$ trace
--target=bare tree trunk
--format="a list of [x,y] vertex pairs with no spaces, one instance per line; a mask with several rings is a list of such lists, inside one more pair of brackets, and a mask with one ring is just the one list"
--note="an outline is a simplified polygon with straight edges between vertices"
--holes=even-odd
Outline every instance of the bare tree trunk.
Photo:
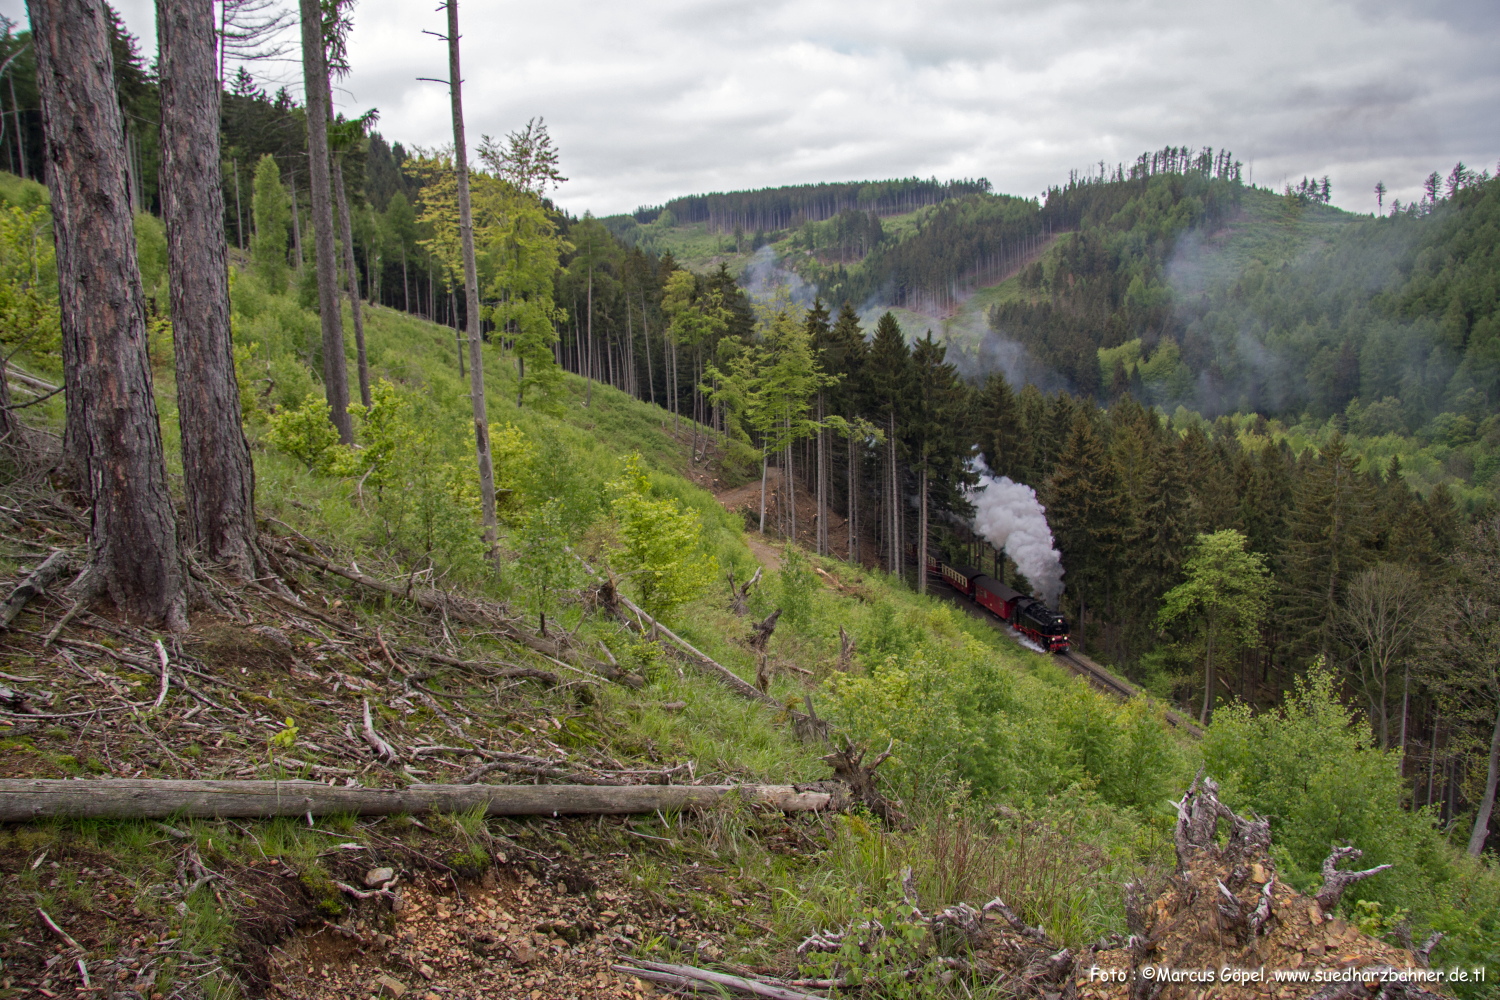
[[337,287],[337,273],[329,148],[326,124],[329,119],[328,94],[329,80],[322,31],[322,6],[320,0],[299,0],[301,23],[311,203],[311,218],[314,229],[319,308],[322,337],[322,364],[325,393],[330,410],[330,418],[344,444],[353,444],[352,420],[348,412],[349,398],[341,312]]
[[928,472],[925,463],[919,474],[920,507],[917,564],[918,593],[927,593],[928,513]]
[[349,204],[346,195],[342,167],[342,154],[332,164],[332,178],[339,223],[343,245],[343,253],[356,345],[357,373],[361,403],[367,410],[372,404],[369,371],[365,340],[358,272],[353,246],[352,224]]
[[819,424],[816,443],[817,485],[817,515],[816,550],[819,555],[827,555],[829,549],[827,523],[827,456],[825,446],[825,430],[821,424],[824,418],[822,393],[818,395],[818,416]]
[[594,361],[594,340],[592,330],[593,311],[592,307],[593,293],[593,251],[591,234],[590,259],[588,275],[587,296],[586,339],[584,369],[584,373],[586,381],[586,390],[585,407],[590,406],[592,398],[592,377]]
[[858,504],[855,469],[855,435],[851,432],[848,439],[846,471],[847,475],[846,517],[848,561],[852,563],[856,561],[856,515]]
[[11,402],[8,385],[5,357],[0,353],[0,447],[13,448],[22,444],[20,436],[20,424],[11,411]]
[[763,450],[760,500],[759,534],[764,535],[766,513],[766,489],[768,470],[768,453]]
[[1200,725],[1208,726],[1214,700],[1215,678],[1213,666],[1213,651],[1214,629],[1211,625],[1206,631],[1205,668],[1205,695],[1200,717]]
[[300,211],[297,192],[295,184],[295,170],[288,170],[288,178],[292,208],[292,230],[294,254],[298,271],[304,267],[304,257],[300,229]]
[[476,442],[476,452],[480,481],[484,536],[489,553],[498,563],[499,555],[494,475],[489,441],[480,330],[480,311],[461,90],[460,43],[457,0],[446,0],[447,10],[450,84],[455,150],[455,160],[465,283],[471,395]]
[[36,47],[38,84],[46,141],[57,257],[66,395],[78,421],[73,433],[91,506],[88,576],[80,597],[102,587],[127,615],[178,629],[187,627],[184,575],[149,367],[143,296],[125,184],[123,127],[116,92],[105,7],[87,0],[35,0],[29,5]]
[[649,400],[655,403],[654,377],[649,334],[649,323],[646,308],[646,299],[643,290],[641,294],[643,325],[643,332],[648,380]]
[[211,0],[157,0],[157,18],[160,58],[161,199],[167,234],[188,542],[212,560],[225,565],[244,580],[254,577],[257,560],[253,464],[241,423],[239,390],[235,376],[229,307],[227,251],[219,176],[220,92],[216,84],[213,14]]
[[385,815],[407,813],[484,811],[486,815],[511,816],[606,815],[711,808],[726,797],[794,813],[844,809],[849,803],[849,795],[841,786],[817,791],[789,785],[573,785],[412,784],[402,788],[333,787],[310,781],[246,781],[130,779],[84,783],[54,779],[5,779],[0,782],[0,822],[29,822],[45,817],[94,818],[167,818],[177,816],[209,818],[327,815]]
[[1479,806],[1467,848],[1468,853],[1475,858],[1479,857],[1486,841],[1497,792],[1497,785],[1500,785],[1500,710],[1497,711],[1488,758],[1485,789]]

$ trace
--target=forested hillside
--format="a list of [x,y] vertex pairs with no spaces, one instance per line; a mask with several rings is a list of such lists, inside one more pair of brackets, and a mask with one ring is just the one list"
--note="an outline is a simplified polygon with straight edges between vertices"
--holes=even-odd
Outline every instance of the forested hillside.
[[[98,22],[59,0],[35,0],[36,32],[8,32],[0,219],[0,570],[11,582],[0,620],[0,997],[71,991],[168,996],[638,995],[644,981],[792,997],[1022,997],[1050,1000],[1086,989],[1091,957],[1190,954],[1204,961],[1480,966],[1500,961],[1495,801],[1500,778],[1500,531],[1495,229],[1500,180],[1457,168],[1419,203],[1366,219],[1330,208],[1326,179],[1276,193],[1248,186],[1232,153],[1173,146],[1021,200],[979,181],[831,184],[686,198],[624,218],[573,217],[551,201],[565,164],[542,121],[443,149],[412,149],[328,108],[356,16],[346,3],[305,5],[305,107],[242,70],[221,82],[209,9],[162,0],[161,51],[149,64],[116,16]],[[949,587],[940,564],[1052,600],[1075,649],[1140,684],[1141,697],[1101,694]],[[999,341],[1025,352],[1064,392],[991,370]],[[454,132],[463,135],[459,15],[448,5]],[[754,257],[774,279],[748,290],[733,267]],[[1466,999],[1497,995],[1478,975],[1444,987]],[[942,323],[983,310],[978,339]]]

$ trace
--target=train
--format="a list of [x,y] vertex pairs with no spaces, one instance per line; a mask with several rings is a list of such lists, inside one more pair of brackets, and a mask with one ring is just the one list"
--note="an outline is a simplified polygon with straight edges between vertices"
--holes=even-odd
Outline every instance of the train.
[[1045,650],[1052,653],[1067,653],[1070,648],[1069,627],[1065,617],[1052,610],[1041,599],[1020,592],[971,567],[951,564],[930,553],[927,558],[927,571],[930,577],[939,578]]

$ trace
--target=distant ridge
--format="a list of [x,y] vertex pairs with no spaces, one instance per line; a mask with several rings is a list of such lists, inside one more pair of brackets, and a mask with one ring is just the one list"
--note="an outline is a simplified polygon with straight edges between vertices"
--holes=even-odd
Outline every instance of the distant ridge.
[[640,208],[632,215],[639,224],[650,224],[669,211],[675,223],[706,223],[712,232],[771,232],[795,227],[809,221],[818,222],[850,210],[886,215],[899,214],[966,195],[991,192],[991,183],[985,178],[944,181],[914,178],[890,180],[808,184],[686,196],[673,199],[661,206]]

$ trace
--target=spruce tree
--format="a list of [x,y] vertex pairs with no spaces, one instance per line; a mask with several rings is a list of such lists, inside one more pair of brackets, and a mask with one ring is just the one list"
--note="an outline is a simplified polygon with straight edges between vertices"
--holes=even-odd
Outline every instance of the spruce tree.
[[1021,454],[1022,428],[1020,424],[1020,410],[1016,397],[1003,374],[997,372],[989,375],[982,389],[975,398],[975,419],[978,443],[988,467],[996,476],[1008,476],[1017,481],[1023,481],[1021,473],[1025,458]]
[[1128,582],[1131,602],[1142,608],[1154,608],[1163,593],[1178,582],[1186,550],[1193,537],[1191,504],[1178,451],[1165,436],[1158,435],[1148,439],[1145,474],[1142,478],[1136,517],[1127,536]]
[[866,411],[872,420],[886,435],[884,462],[886,472],[881,507],[884,513],[881,534],[885,542],[886,564],[889,572],[900,575],[904,556],[901,541],[901,510],[902,506],[898,441],[909,408],[912,385],[911,356],[899,324],[892,313],[887,312],[880,317],[871,343],[865,370],[869,399]]
[[930,509],[935,501],[941,509],[954,512],[968,512],[963,489],[976,481],[970,467],[973,451],[973,437],[968,418],[969,395],[953,364],[945,362],[946,347],[933,341],[930,330],[925,338],[917,341],[911,355],[912,385],[910,410],[904,428],[917,480],[919,516],[917,540],[918,591],[927,590],[927,557],[929,542]]
[[[828,429],[823,422],[827,414],[827,392],[821,385],[815,395],[814,416],[819,425],[815,437],[815,495],[817,515],[815,530],[815,550],[821,556],[829,553],[828,524],[828,489],[829,469]],[[821,368],[831,337],[831,329],[827,309],[818,297],[803,319],[811,353]]]
[[1055,540],[1062,553],[1069,586],[1079,610],[1077,633],[1082,644],[1086,636],[1088,610],[1106,603],[1117,567],[1126,524],[1116,470],[1088,413],[1080,409],[1073,420],[1068,437],[1042,493]]
[[862,442],[869,436],[861,430],[861,404],[866,394],[865,369],[869,349],[857,314],[849,302],[845,300],[831,329],[819,360],[824,370],[832,375],[843,375],[842,380],[828,390],[832,412],[844,418],[847,430],[844,436],[845,464],[844,473],[847,559],[854,562],[858,557],[859,505],[860,492],[859,475],[865,457]]
[[1348,580],[1369,561],[1364,547],[1371,534],[1369,515],[1373,502],[1366,479],[1357,472],[1355,460],[1342,436],[1336,433],[1316,458],[1305,453],[1294,488],[1291,508],[1287,520],[1287,538],[1280,565],[1284,619],[1295,631],[1294,645],[1305,651],[1328,655],[1332,649],[1333,631],[1340,599]]

